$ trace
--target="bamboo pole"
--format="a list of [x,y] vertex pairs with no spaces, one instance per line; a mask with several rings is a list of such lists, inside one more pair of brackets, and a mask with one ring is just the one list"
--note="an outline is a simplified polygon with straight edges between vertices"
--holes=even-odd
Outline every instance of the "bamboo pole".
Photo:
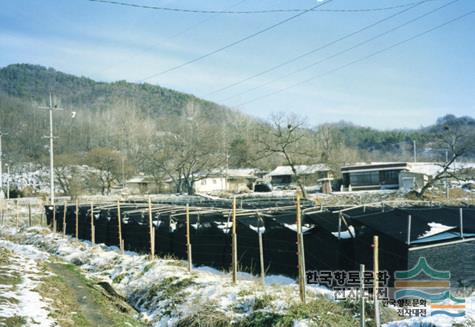
[[122,233],[121,218],[120,202],[118,199],[117,204],[117,210],[118,228],[119,246],[121,252],[124,253],[124,245],[122,237]]
[[66,223],[67,207],[67,201],[64,202],[63,217],[63,236],[67,235],[66,234]]
[[91,234],[91,240],[92,244],[95,244],[95,235],[94,218],[94,209],[92,201],[91,203],[90,212],[90,216]]
[[236,197],[234,197],[232,203],[232,280],[233,284],[237,284],[237,268],[238,264],[237,259],[237,244],[236,223]]
[[307,302],[306,301],[305,286],[305,264],[304,251],[302,230],[301,221],[301,210],[300,197],[300,193],[296,193],[296,222],[297,244],[298,270],[298,278],[300,298],[303,303]]
[[379,304],[378,297],[378,289],[379,283],[378,279],[379,269],[379,238],[376,234],[373,239],[373,245],[374,257],[373,262],[374,266],[373,271],[373,289],[374,305],[375,321],[376,327],[380,327],[381,326],[380,319]]
[[365,327],[365,301],[364,297],[365,289],[364,277],[365,273],[365,268],[364,264],[360,264],[360,286],[361,306],[360,311],[361,309],[360,316],[360,327]]
[[148,201],[148,209],[149,227],[150,247],[150,260],[153,260],[155,256],[155,244],[154,239],[155,241],[153,225],[152,212],[152,208],[151,199],[149,196]]
[[190,234],[190,217],[189,206],[187,203],[186,208],[186,243],[188,262],[188,271],[191,272],[192,268],[192,252]]
[[79,217],[79,199],[76,199],[76,203],[75,218],[75,236],[78,241],[79,227],[79,221],[78,223]]

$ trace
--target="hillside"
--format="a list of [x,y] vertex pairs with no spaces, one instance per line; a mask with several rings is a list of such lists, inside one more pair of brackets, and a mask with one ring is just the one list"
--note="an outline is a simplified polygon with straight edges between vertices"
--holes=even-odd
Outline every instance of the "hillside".
[[[163,87],[147,84],[137,84],[121,81],[110,83],[98,82],[86,77],[79,77],[36,65],[24,64],[14,64],[0,69],[0,130],[9,134],[3,147],[9,161],[38,161],[46,156],[44,136],[48,128],[47,114],[36,107],[47,104],[49,90],[54,93],[56,104],[66,109],[63,113],[55,113],[55,134],[60,138],[56,145],[58,153],[85,153],[97,147],[109,147],[125,152],[128,157],[139,154],[138,143],[148,144],[155,133],[177,132],[172,128],[181,128],[182,133],[193,129],[192,125],[205,126],[215,130],[214,137],[216,150],[229,153],[232,166],[239,167],[257,163],[250,157],[260,121],[221,105]],[[464,127],[475,131],[475,120],[470,117],[458,117],[448,115],[438,119],[434,125],[415,129],[387,130],[383,131],[372,128],[357,126],[349,122],[328,123],[314,128],[308,135],[315,138],[324,151],[351,149],[356,153],[352,160],[408,160],[412,159],[413,141],[417,143],[419,157],[430,160],[441,160],[445,155],[434,142],[443,129]],[[466,158],[475,158],[475,149],[469,149]],[[70,111],[77,111],[77,116],[73,121],[70,117]],[[278,162],[274,160],[263,165],[271,166]],[[189,124],[190,118],[194,124]]]
[[36,65],[24,64],[13,64],[0,69],[0,93],[36,104],[45,104],[50,90],[52,90],[57,99],[58,104],[66,108],[103,110],[120,101],[129,102],[144,112],[156,117],[163,115],[184,115],[190,107],[190,103],[203,114],[213,118],[236,114],[229,109],[211,102],[200,99],[192,95],[149,84],[137,84],[120,81],[111,83],[97,82],[89,78],[76,76],[63,73],[54,69]]

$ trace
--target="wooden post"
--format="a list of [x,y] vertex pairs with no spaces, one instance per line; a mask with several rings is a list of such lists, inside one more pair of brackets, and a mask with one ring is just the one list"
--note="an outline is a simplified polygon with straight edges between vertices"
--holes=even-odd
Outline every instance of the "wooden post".
[[63,236],[67,235],[66,234],[66,223],[67,207],[67,201],[64,202],[63,217]]
[[95,235],[94,218],[94,209],[92,201],[91,203],[90,212],[90,216],[91,234],[91,240],[92,244],[95,244]]
[[407,236],[407,244],[410,245],[411,239],[411,232],[412,216],[410,215],[408,215],[408,219]]
[[298,267],[298,277],[300,297],[301,300],[304,304],[306,302],[305,285],[306,281],[305,280],[305,265],[304,250],[302,230],[301,219],[300,193],[296,193],[296,223],[297,245]]
[[124,253],[124,245],[122,237],[122,233],[121,218],[120,202],[118,199],[117,204],[117,213],[118,225],[118,229],[119,247],[121,252]]
[[360,323],[360,327],[365,327],[365,301],[364,297],[365,289],[364,291],[365,285],[364,280],[365,268],[364,264],[360,264],[360,290],[361,302]]
[[190,219],[189,210],[189,206],[187,203],[186,208],[186,243],[188,262],[188,271],[191,272],[192,268],[192,252],[190,236]]
[[[260,259],[260,276],[262,285],[266,284],[265,283],[265,268],[264,261],[263,244],[263,240],[261,230],[261,226],[259,225],[258,230],[259,251]],[[259,218],[259,223],[261,222]]]
[[155,238],[153,225],[152,212],[151,198],[149,196],[148,201],[148,208],[149,222],[149,226],[150,246],[150,260],[153,260],[155,256]]
[[43,215],[44,207],[41,200],[39,200],[38,207],[39,205],[40,219],[40,226],[43,226]]
[[79,225],[78,221],[79,219],[79,199],[76,199],[76,203],[75,218],[75,236],[78,241]]
[[379,270],[379,237],[375,235],[373,239],[373,245],[374,257],[373,262],[374,266],[373,271],[373,289],[374,305],[375,321],[376,327],[380,327],[381,326],[380,319],[379,304],[378,297],[378,290],[379,282],[378,278]]
[[237,284],[237,268],[238,264],[237,259],[237,244],[236,223],[236,197],[234,197],[232,203],[232,280],[233,284]]
[[341,228],[342,218],[342,214],[343,213],[339,212],[338,223],[338,238],[340,241],[341,237]]
[[28,222],[30,228],[32,225],[32,218],[31,203],[28,203]]
[[460,224],[460,235],[462,239],[464,239],[463,222],[463,209],[461,208],[459,208]]
[[18,200],[16,200],[15,203],[15,210],[16,214],[15,216],[16,218],[15,217],[16,221],[16,228],[20,227],[19,226],[19,215]]
[[56,205],[53,205],[53,220],[52,225],[53,231],[55,234],[57,230],[56,215]]

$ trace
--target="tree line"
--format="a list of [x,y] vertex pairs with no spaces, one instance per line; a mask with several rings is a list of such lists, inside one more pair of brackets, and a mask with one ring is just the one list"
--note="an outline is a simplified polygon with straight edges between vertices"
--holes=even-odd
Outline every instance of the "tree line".
[[[162,190],[165,181],[174,186],[172,191],[191,193],[197,180],[218,169],[253,167],[268,171],[281,164],[293,166],[298,164],[327,163],[337,172],[341,165],[364,161],[399,161],[412,160],[412,147],[414,139],[420,150],[418,154],[420,160],[442,160],[445,148],[455,153],[455,147],[446,145],[447,135],[474,135],[475,120],[469,117],[457,117],[450,115],[440,118],[433,126],[412,130],[400,130],[382,131],[342,122],[309,126],[304,117],[277,112],[266,120],[260,120],[190,95],[146,84],[138,85],[124,82],[102,83],[61,73],[44,67],[28,65],[13,65],[0,70],[0,131],[8,134],[4,139],[4,159],[10,163],[33,162],[47,165],[48,155],[47,140],[42,137],[49,131],[48,113],[37,108],[47,102],[49,89],[54,90],[54,102],[65,110],[54,112],[55,147],[57,184],[65,194],[92,192],[109,193],[112,186],[140,172],[154,178],[157,192]],[[471,137],[457,139],[458,145],[465,149],[458,156],[469,159],[475,157],[475,149],[465,141]],[[84,174],[79,165],[88,165],[93,171]]]

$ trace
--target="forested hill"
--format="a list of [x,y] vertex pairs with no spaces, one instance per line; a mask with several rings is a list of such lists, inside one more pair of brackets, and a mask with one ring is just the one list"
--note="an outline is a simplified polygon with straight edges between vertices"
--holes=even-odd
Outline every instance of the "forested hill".
[[138,84],[119,81],[111,83],[97,82],[89,78],[76,76],[59,72],[52,68],[28,64],[13,64],[0,69],[0,93],[36,104],[46,104],[48,100],[48,95],[51,89],[57,98],[58,105],[76,109],[102,110],[118,104],[118,102],[139,108],[144,112],[156,117],[162,115],[191,115],[194,110],[213,119],[236,115],[237,113],[211,102],[200,99],[192,95],[149,84]]
[[[108,148],[123,154],[141,170],[144,160],[157,154],[157,147],[178,141],[180,135],[183,145],[190,143],[189,153],[197,152],[196,156],[206,157],[202,153],[209,153],[224,158],[228,156],[230,167],[259,166],[268,170],[279,164],[285,164],[278,155],[258,161],[254,160],[261,157],[257,139],[262,135],[271,133],[270,125],[263,126],[262,121],[226,107],[193,96],[150,84],[137,84],[121,81],[110,83],[100,82],[84,77],[79,77],[36,65],[24,64],[15,64],[0,69],[0,131],[7,134],[4,143],[4,155],[9,162],[37,162],[47,158],[46,140],[42,138],[48,131],[47,113],[36,107],[47,105],[50,89],[55,97],[55,104],[67,110],[55,113],[55,150],[58,155],[84,155],[97,148]],[[381,130],[358,126],[348,122],[340,122],[308,127],[304,132],[311,151],[302,162],[353,162],[360,161],[411,160],[413,153],[413,140],[417,143],[418,155],[421,160],[443,160],[446,151],[436,141],[440,132],[448,129],[455,130],[462,126],[473,135],[475,130],[475,120],[470,117],[458,117],[447,115],[438,119],[433,125],[417,129]],[[473,160],[475,156],[475,149],[471,148],[466,150],[466,158]],[[176,149],[165,155],[173,158],[184,151]],[[167,135],[174,135],[174,140],[162,141]],[[77,111],[76,117],[71,120],[71,111]],[[202,146],[209,147],[205,152]]]

